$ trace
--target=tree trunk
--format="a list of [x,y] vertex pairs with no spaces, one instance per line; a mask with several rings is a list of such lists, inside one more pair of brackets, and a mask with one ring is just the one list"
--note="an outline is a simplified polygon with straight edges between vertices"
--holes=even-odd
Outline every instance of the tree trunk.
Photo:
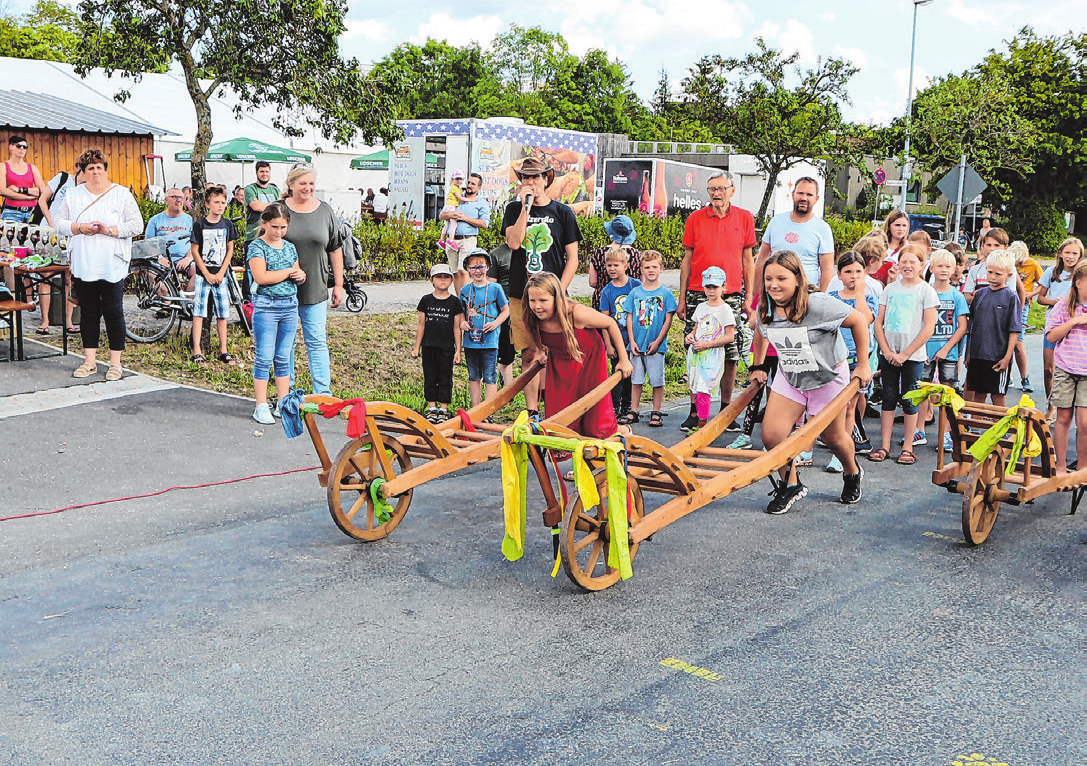
[[195,64],[191,57],[187,55],[181,59],[187,89],[194,106],[197,119],[197,127],[191,159],[191,183],[193,199],[193,208],[191,212],[194,216],[204,208],[204,197],[206,186],[206,177],[205,162],[213,135],[210,106],[205,92],[201,90],[199,81],[196,75]]
[[780,174],[781,170],[780,166],[775,164],[769,172],[768,180],[757,215],[755,219],[757,224],[763,221],[772,195],[776,187],[777,180]]

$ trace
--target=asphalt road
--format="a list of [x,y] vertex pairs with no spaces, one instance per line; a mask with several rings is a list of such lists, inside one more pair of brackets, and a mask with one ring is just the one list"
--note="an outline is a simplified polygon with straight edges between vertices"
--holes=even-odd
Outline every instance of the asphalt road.
[[[73,382],[68,359],[0,367],[0,422],[5,493],[0,534],[0,763],[7,764],[643,764],[807,766],[945,766],[972,754],[1012,766],[1084,765],[1083,514],[1069,518],[1067,494],[1002,511],[990,541],[966,548],[958,525],[961,498],[929,484],[935,448],[922,446],[916,467],[866,463],[865,500],[852,508],[837,504],[841,478],[810,469],[803,475],[813,492],[785,517],[765,516],[766,481],[678,520],[640,548],[631,579],[597,594],[582,594],[561,574],[552,580],[550,538],[530,511],[528,554],[516,564],[503,559],[500,471],[493,463],[421,486],[402,525],[386,540],[363,545],[336,529],[313,471],[267,475],[316,465],[308,438],[286,441],[279,427],[256,426],[245,401],[127,376],[128,394],[114,399],[100,377]],[[679,441],[678,410],[661,430],[643,430],[666,444]],[[104,504],[96,502],[222,480],[230,483]],[[341,420],[321,424],[332,452],[345,442]],[[15,519],[89,502],[87,507]]]

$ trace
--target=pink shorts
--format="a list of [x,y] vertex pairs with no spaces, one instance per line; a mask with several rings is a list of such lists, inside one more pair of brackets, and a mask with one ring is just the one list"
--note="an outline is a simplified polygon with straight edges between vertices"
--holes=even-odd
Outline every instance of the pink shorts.
[[771,392],[775,392],[788,399],[804,405],[808,414],[813,415],[817,414],[833,400],[848,384],[850,377],[848,362],[844,362],[835,370],[836,375],[835,379],[815,389],[808,391],[802,391],[795,388],[788,382],[785,375],[779,370],[771,385]]

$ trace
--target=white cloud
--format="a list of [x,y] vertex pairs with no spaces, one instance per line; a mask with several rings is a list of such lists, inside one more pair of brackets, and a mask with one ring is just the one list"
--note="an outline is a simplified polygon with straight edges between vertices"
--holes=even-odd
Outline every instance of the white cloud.
[[848,60],[859,69],[864,69],[868,63],[868,57],[866,53],[859,48],[853,47],[845,47],[837,44],[834,49],[834,56]]
[[815,62],[817,58],[814,45],[814,36],[810,29],[803,23],[794,19],[787,20],[784,26],[768,21],[755,31],[755,35],[762,36],[771,47],[780,48],[787,56],[795,51],[799,53],[799,63],[803,64]]
[[[901,102],[904,106],[907,101],[907,97],[909,86],[909,68],[896,69],[894,74],[895,94],[900,96]],[[930,83],[932,78],[924,68],[919,66],[915,66],[913,76],[913,96],[916,98],[917,93],[925,89]],[[905,110],[903,107],[903,114]]]
[[410,42],[420,46],[429,38],[445,41],[454,46],[465,45],[475,42],[486,48],[499,31],[507,25],[500,17],[493,15],[453,19],[448,12],[441,12],[432,15],[426,22],[420,24],[415,35],[410,38]]
[[835,19],[835,14],[827,12],[824,12],[821,17],[823,21],[829,22],[833,22]]
[[387,40],[392,34],[391,28],[386,23],[373,19],[355,20],[345,19],[346,32],[342,36],[348,40],[356,37],[379,42]]
[[[999,7],[992,4],[978,3],[968,3],[963,0],[951,0],[949,4],[944,8],[945,12],[953,18],[965,24],[972,26],[986,26],[995,27],[998,23],[996,16],[993,12],[994,8]],[[922,8],[918,13],[925,13]]]
[[[684,49],[697,50],[713,42],[738,38],[743,35],[743,24],[753,17],[745,4],[726,0],[678,0],[668,3],[652,0],[557,0],[551,6],[557,17],[562,19],[560,30],[574,53],[582,53],[590,47],[628,52],[624,57],[628,61],[634,56],[651,52],[645,45],[675,46],[675,40],[682,39]],[[589,38],[608,42],[597,42],[581,50],[576,49],[573,40]],[[698,25],[691,22],[695,19],[702,20]]]

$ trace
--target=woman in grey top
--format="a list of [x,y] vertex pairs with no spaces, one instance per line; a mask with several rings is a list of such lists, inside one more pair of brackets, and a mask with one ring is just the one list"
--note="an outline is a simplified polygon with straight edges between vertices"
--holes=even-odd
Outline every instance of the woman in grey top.
[[[342,240],[339,233],[338,220],[330,205],[315,197],[315,174],[311,167],[296,166],[287,175],[284,201],[292,214],[290,227],[285,238],[297,249],[299,267],[306,273],[306,280],[298,288],[298,310],[315,394],[331,394],[331,373],[326,331],[329,303],[328,284],[332,276],[331,307],[335,308],[344,302]],[[292,353],[291,366],[292,386],[294,378],[294,358]]]

